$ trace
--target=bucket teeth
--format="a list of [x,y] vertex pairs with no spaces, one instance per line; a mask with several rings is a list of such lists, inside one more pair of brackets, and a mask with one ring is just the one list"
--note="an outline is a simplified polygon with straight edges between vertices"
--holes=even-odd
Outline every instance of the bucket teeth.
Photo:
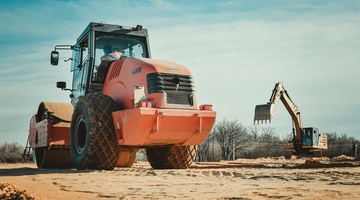
[[261,105],[256,105],[255,109],[254,124],[259,124],[260,122],[263,123],[267,123],[267,122],[271,123],[272,115],[272,104],[265,104]]

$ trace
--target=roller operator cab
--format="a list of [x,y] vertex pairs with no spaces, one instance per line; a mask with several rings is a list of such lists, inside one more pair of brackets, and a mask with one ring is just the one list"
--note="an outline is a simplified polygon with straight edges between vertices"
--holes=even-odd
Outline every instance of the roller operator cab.
[[[37,162],[39,168],[50,167],[56,168],[74,166],[78,169],[112,169],[116,166],[123,167],[129,167],[134,163],[137,151],[141,148],[145,149],[149,162],[153,168],[186,168],[190,166],[196,153],[196,146],[203,142],[211,130],[215,120],[216,112],[212,110],[212,105],[198,105],[194,87],[193,77],[189,69],[179,64],[167,61],[151,59],[147,30],[139,25],[132,27],[91,22],[77,40],[76,45],[57,45],[51,53],[51,65],[57,65],[60,59],[59,50],[72,50],[73,54],[72,58],[66,59],[72,61],[71,68],[73,75],[72,88],[67,88],[65,82],[57,82],[57,87],[70,92],[71,103],[65,103],[41,102],[37,114],[33,116],[30,125],[29,144],[35,151]],[[67,164],[63,166],[54,160],[59,159],[51,156],[55,153],[62,152],[63,161],[67,160]],[[57,128],[60,123],[62,128]]]

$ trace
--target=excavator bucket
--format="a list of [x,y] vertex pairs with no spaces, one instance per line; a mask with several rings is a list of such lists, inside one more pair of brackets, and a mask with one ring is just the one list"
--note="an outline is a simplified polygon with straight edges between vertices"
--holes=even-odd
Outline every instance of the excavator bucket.
[[264,121],[266,124],[268,120],[270,124],[271,123],[272,117],[275,112],[275,110],[273,104],[269,103],[268,104],[256,105],[255,109],[254,124],[257,123],[263,123]]

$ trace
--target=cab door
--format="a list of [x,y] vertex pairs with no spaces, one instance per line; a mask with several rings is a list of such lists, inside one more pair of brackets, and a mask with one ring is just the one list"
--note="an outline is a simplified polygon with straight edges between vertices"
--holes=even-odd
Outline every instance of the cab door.
[[88,46],[88,37],[85,37],[85,38],[77,43],[74,47],[73,51],[71,72],[73,72],[72,92],[71,101],[74,104],[78,101],[79,97],[85,95],[87,90],[88,73],[90,60],[90,52]]

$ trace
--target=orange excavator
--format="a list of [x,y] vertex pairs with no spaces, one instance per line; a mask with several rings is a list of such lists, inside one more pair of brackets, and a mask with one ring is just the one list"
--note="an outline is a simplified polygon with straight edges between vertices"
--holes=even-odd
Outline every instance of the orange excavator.
[[286,109],[289,113],[292,119],[293,125],[292,133],[293,137],[292,140],[284,144],[285,152],[285,157],[289,158],[293,155],[307,155],[311,154],[316,157],[322,157],[322,150],[326,150],[328,148],[327,141],[327,135],[319,133],[319,129],[314,127],[309,127],[303,128],[301,122],[300,112],[297,107],[291,99],[288,93],[283,86],[284,85],[280,82],[276,83],[269,101],[268,104],[256,105],[255,110],[254,123],[265,122],[270,122],[275,114],[276,110],[277,103],[281,100]]
[[135,161],[138,150],[145,148],[148,160],[153,168],[157,169],[170,168],[188,168],[193,162],[196,152],[196,146],[203,142],[211,130],[216,117],[216,112],[212,110],[212,105],[206,104],[199,105],[197,101],[193,77],[189,69],[179,64],[167,61],[151,59],[147,30],[140,25],[134,27],[101,23],[91,22],[78,38],[75,45],[57,45],[49,58],[52,65],[58,65],[59,59],[59,50],[71,50],[73,54],[67,61],[72,61],[71,70],[73,74],[72,87],[67,89],[65,82],[57,82],[57,87],[70,92],[71,103],[45,102],[40,103],[36,113],[31,119],[28,139],[30,147],[34,150],[36,163],[39,168],[58,168],[99,169],[110,170],[116,167],[131,167]]

